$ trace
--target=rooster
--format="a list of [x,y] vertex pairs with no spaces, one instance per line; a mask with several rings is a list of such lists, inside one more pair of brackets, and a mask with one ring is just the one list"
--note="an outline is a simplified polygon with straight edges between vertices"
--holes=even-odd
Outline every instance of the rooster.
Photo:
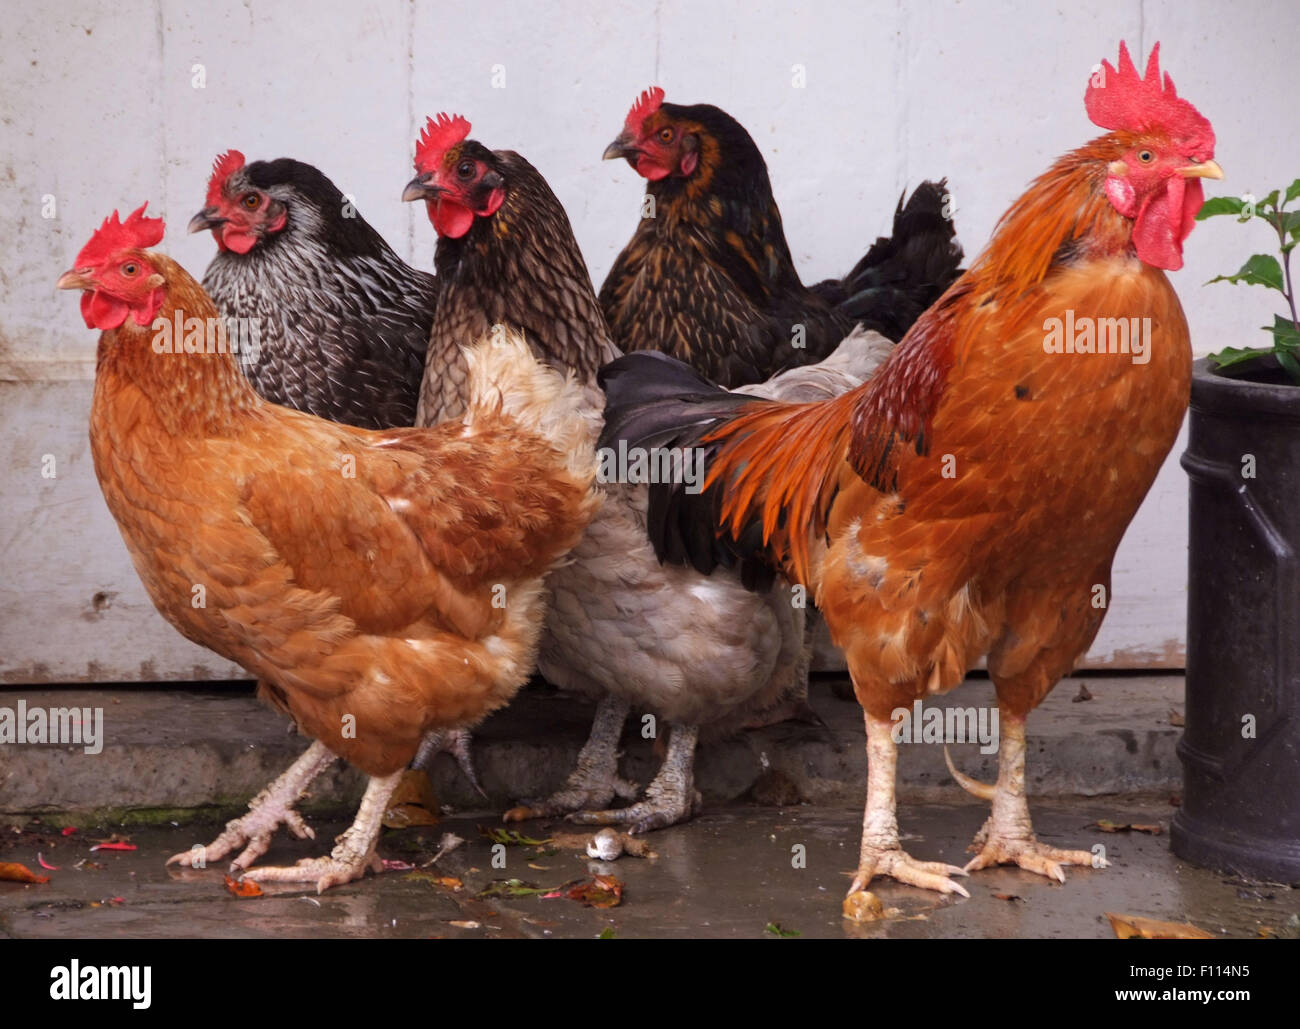
[[227,319],[246,319],[257,327],[254,353],[245,357],[244,370],[255,388],[266,400],[360,428],[383,429],[413,425],[437,294],[435,277],[406,265],[330,180],[314,166],[288,158],[248,163],[238,150],[229,150],[214,161],[204,208],[189,222],[189,232],[211,230],[219,249],[204,275],[204,287]]
[[[1011,206],[979,259],[914,326],[870,382],[837,398],[804,405],[760,403],[718,390],[663,354],[629,354],[608,369],[605,445],[651,439],[705,447],[709,469],[703,494],[662,497],[657,549],[688,553],[699,563],[759,556],[810,587],[847,662],[865,717],[869,771],[859,866],[849,893],[863,890],[876,874],[945,893],[967,893],[951,876],[1007,862],[1064,882],[1063,865],[1093,865],[1092,853],[1045,846],[1033,834],[1025,790],[1026,716],[1087,649],[1106,614],[1114,552],[1176,437],[1189,397],[1191,358],[1186,319],[1164,271],[1182,267],[1182,249],[1202,200],[1201,178],[1220,178],[1212,126],[1159,72],[1157,44],[1141,77],[1122,44],[1117,69],[1105,61],[1085,91],[1086,112],[1107,133],[1061,158]],[[993,805],[965,868],[915,860],[900,845],[895,809],[894,711],[957,686],[975,662],[986,654],[1000,713],[999,775],[994,787],[955,777]]]
[[962,256],[946,206],[945,182],[923,184],[896,209],[891,237],[878,239],[847,277],[806,287],[795,269],[763,156],[745,128],[723,110],[708,104],[685,106],[664,102],[664,91],[656,87],[643,92],[629,112],[621,135],[605,150],[605,159],[624,158],[647,182],[643,213],[633,237],[615,261],[599,294],[614,339],[625,351],[662,350],[686,362],[715,383],[730,388],[766,380],[784,368],[819,362],[829,355],[857,323],[896,342],[927,307],[957,278]]
[[[578,540],[600,501],[594,490],[593,418],[581,412],[576,385],[535,362],[517,336],[469,352],[470,388],[465,417],[431,429],[366,430],[339,425],[266,402],[248,385],[226,343],[223,321],[204,290],[175,262],[154,250],[164,226],[140,209],[122,221],[115,212],[92,237],[57,286],[82,291],[81,309],[88,327],[101,329],[90,423],[91,450],[100,486],[147,592],[160,613],[186,637],[240,664],[260,680],[261,697],[290,716],[315,743],[201,854],[208,861],[242,849],[233,863],[251,879],[312,882],[321,890],[381,868],[374,849],[387,801],[426,732],[472,725],[508,701],[533,668],[544,609],[543,577]],[[293,806],[335,754],[370,776],[358,814],[329,857],[306,859],[293,866],[252,868],[281,823],[300,837],[314,835]],[[188,851],[170,860],[189,865],[195,856]]]
[[[639,833],[689,819],[698,804],[693,777],[694,754],[699,734],[722,734],[739,727],[749,713],[775,707],[803,678],[803,612],[786,588],[750,593],[736,571],[706,579],[688,569],[661,566],[646,538],[646,490],[608,480],[605,504],[567,563],[548,577],[552,597],[538,668],[554,685],[598,698],[593,728],[574,771],[556,794],[507,811],[507,820],[565,814],[588,825],[622,821]],[[522,329],[538,356],[570,369],[591,386],[590,407],[597,412],[604,401],[595,385],[595,370],[616,353],[565,212],[541,174],[518,153],[490,150],[472,138],[467,120],[442,115],[429,121],[416,147],[416,177],[405,187],[404,199],[424,201],[438,237],[435,261],[442,290],[430,353],[446,352],[449,343],[508,326]],[[642,799],[623,808],[607,809],[615,796],[631,801],[638,791],[617,777],[619,738],[632,705],[670,726],[664,763]],[[422,417],[439,416],[458,401],[431,371],[422,398]],[[877,365],[890,344],[875,334],[860,334],[848,346],[858,364]]]

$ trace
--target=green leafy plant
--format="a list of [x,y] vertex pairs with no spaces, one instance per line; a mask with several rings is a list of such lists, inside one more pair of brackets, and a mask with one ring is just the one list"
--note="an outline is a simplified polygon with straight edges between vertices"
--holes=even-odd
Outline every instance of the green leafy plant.
[[1300,210],[1287,211],[1285,206],[1300,197],[1300,179],[1296,179],[1285,191],[1275,190],[1259,200],[1249,197],[1216,197],[1206,201],[1196,216],[1198,222],[1215,216],[1234,215],[1241,224],[1258,219],[1268,224],[1277,235],[1281,260],[1270,254],[1253,254],[1235,274],[1218,276],[1210,281],[1263,286],[1281,292],[1287,303],[1290,315],[1275,314],[1274,325],[1262,327],[1273,336],[1273,348],[1226,348],[1210,356],[1219,370],[1227,370],[1271,353],[1294,383],[1300,386],[1300,320],[1297,316],[1296,288],[1291,272],[1291,253],[1300,243]]

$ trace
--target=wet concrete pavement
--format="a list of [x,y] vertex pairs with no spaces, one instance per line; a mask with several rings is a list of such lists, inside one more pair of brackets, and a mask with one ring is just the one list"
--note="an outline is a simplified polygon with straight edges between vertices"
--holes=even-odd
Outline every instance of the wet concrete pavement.
[[[964,880],[972,898],[945,898],[879,879],[872,886],[893,917],[863,925],[841,918],[841,901],[855,863],[861,813],[845,807],[712,807],[693,822],[647,836],[658,857],[595,862],[574,849],[514,845],[505,850],[506,868],[492,868],[492,844],[477,829],[500,826],[497,811],[444,818],[438,826],[385,831],[380,856],[422,866],[435,852],[444,833],[457,833],[466,843],[423,871],[389,871],[318,895],[307,886],[268,885],[264,897],[240,900],[225,890],[221,868],[198,871],[164,868],[166,856],[215,837],[218,825],[157,826],[129,832],[135,852],[88,851],[102,830],[83,826],[71,835],[32,822],[0,836],[0,861],[21,861],[38,872],[37,852],[58,869],[43,886],[0,882],[0,938],[328,937],[599,937],[778,938],[769,925],[808,938],[1113,937],[1104,913],[1111,911],[1192,923],[1219,936],[1300,935],[1300,889],[1246,882],[1186,865],[1168,852],[1169,797],[1037,802],[1032,808],[1041,838],[1056,845],[1088,848],[1101,843],[1112,866],[1106,870],[1069,869],[1063,886],[1010,867],[979,872]],[[904,845],[918,857],[960,864],[988,809],[975,803],[905,805],[901,813]],[[624,882],[623,902],[612,909],[588,908],[571,899],[525,896],[479,900],[474,895],[494,880],[515,878],[539,887],[554,887],[596,872],[612,874]],[[341,822],[316,822],[317,841],[279,838],[263,863],[285,863],[326,852]],[[535,838],[582,831],[563,822],[530,822],[514,827]],[[1161,835],[1101,832],[1097,821],[1161,825]],[[797,844],[805,849],[806,867],[794,867]],[[461,879],[461,890],[433,881],[438,878]]]

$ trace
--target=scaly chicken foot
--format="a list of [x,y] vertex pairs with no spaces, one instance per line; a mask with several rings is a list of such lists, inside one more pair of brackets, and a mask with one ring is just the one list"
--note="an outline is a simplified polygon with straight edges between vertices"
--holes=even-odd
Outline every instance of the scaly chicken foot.
[[969,897],[967,890],[948,877],[968,875],[964,869],[941,862],[926,862],[915,859],[901,848],[896,815],[895,790],[897,751],[891,733],[893,723],[888,719],[878,719],[865,714],[868,758],[868,787],[858,870],[848,891],[849,895],[864,890],[876,875],[887,875],[910,886]]
[[247,869],[242,877],[257,882],[300,882],[315,883],[319,894],[326,889],[362,878],[368,869],[377,873],[383,871],[383,863],[376,853],[376,845],[384,815],[389,801],[404,773],[400,771],[389,776],[370,778],[353,824],[336,839],[336,845],[329,857],[304,859],[291,866],[271,866]]
[[336,758],[321,742],[314,742],[284,773],[265,788],[251,801],[246,814],[227,823],[223,831],[212,843],[173,855],[166,863],[190,867],[205,867],[207,863],[218,861],[237,848],[245,847],[232,864],[232,871],[241,871],[267,852],[276,829],[284,824],[297,839],[315,838],[315,833],[293,806],[302,799],[309,786]]
[[487,795],[481,785],[473,762],[472,749],[473,735],[468,729],[446,729],[442,730],[432,730],[424,736],[412,765],[414,769],[427,771],[437,753],[446,753],[453,757],[462,773],[477,792],[486,799]]
[[590,734],[579,755],[576,766],[560,789],[546,799],[528,800],[504,813],[503,820],[508,823],[534,818],[551,817],[577,811],[604,808],[617,796],[625,800],[634,799],[640,792],[638,786],[617,777],[618,752],[617,748],[630,707],[628,702],[607,695],[599,701]]
[[582,824],[617,824],[630,823],[629,832],[638,834],[673,825],[690,819],[701,805],[702,800],[693,783],[694,754],[698,736],[698,726],[676,724],[671,727],[667,754],[658,774],[647,789],[644,799],[625,808],[615,809],[578,811],[568,816],[569,820]]
[[1014,864],[1026,870],[1065,883],[1063,865],[1106,867],[1105,860],[1085,850],[1065,850],[1044,844],[1037,840],[1033,831],[1025,790],[1026,722],[1024,716],[1011,716],[1003,713],[1000,720],[999,777],[993,792],[991,815],[977,834],[971,848],[977,854],[966,866],[967,871],[984,869],[1002,864]]

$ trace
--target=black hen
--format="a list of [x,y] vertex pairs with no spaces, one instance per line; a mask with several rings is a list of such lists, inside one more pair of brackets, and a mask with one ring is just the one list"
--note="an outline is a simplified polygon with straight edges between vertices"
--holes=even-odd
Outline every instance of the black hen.
[[289,158],[245,164],[242,153],[230,151],[215,161],[205,208],[190,221],[190,232],[211,229],[220,247],[202,282],[226,319],[246,319],[237,338],[248,339],[248,324],[256,325],[254,347],[242,354],[241,363],[254,388],[268,400],[338,422],[373,429],[413,425],[437,295],[436,277],[406,265],[330,180],[315,167]]
[[900,198],[890,238],[880,238],[847,276],[806,287],[795,270],[764,159],[746,129],[727,113],[711,105],[682,106],[663,102],[662,89],[645,92],[627,116],[624,131],[605,152],[606,158],[623,157],[648,180],[640,225],[606,278],[599,297],[613,336],[625,351],[662,350],[690,364],[709,378],[729,388],[764,381],[783,369],[819,362],[858,324],[896,341],[959,274],[962,252],[945,209],[945,182],[921,184],[906,203]]

